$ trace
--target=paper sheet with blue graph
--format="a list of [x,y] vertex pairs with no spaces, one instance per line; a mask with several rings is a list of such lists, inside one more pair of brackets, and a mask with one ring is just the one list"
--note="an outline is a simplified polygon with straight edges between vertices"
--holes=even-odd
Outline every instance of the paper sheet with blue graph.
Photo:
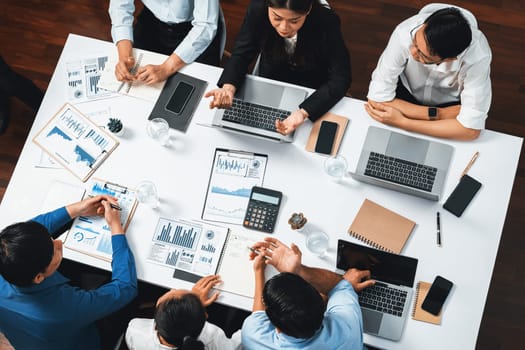
[[119,144],[118,140],[109,133],[99,127],[77,109],[69,104],[65,104],[49,121],[33,140],[38,145],[56,161],[71,172],[80,179],[85,182]]
[[[75,219],[64,242],[65,247],[71,249],[109,261],[112,261],[112,255],[111,232],[103,216],[99,216],[87,217],[81,216]],[[121,223],[125,232],[128,227],[137,205],[136,194],[135,190],[113,183],[98,179],[93,179],[90,183],[90,188],[85,192],[84,199],[90,196],[105,195],[109,195],[115,197],[121,209]]]
[[262,186],[268,157],[268,155],[222,149],[216,149],[205,202],[201,219],[236,224],[242,224],[252,188],[254,186]]
[[175,268],[197,277],[192,280],[193,282],[203,276],[215,273],[220,259],[223,246],[228,234],[228,228],[221,226],[194,220],[173,219],[159,218],[152,240],[150,250],[148,254],[147,259],[151,262]]

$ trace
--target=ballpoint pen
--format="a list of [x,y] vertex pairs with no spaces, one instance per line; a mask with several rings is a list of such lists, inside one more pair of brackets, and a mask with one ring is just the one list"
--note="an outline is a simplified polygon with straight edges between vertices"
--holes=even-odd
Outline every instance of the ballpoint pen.
[[437,225],[437,244],[440,248],[441,246],[441,238],[440,221],[440,215],[439,210],[436,215]]
[[463,171],[460,177],[461,178],[468,172],[478,157],[479,155],[479,151],[475,152],[471,159]]
[[122,209],[120,206],[110,203],[110,207],[117,210],[121,211]]
[[[258,250],[254,248],[248,246],[247,248],[254,253],[258,255],[259,255],[263,254]],[[264,255],[263,258],[269,260],[267,259],[271,259],[271,257]]]

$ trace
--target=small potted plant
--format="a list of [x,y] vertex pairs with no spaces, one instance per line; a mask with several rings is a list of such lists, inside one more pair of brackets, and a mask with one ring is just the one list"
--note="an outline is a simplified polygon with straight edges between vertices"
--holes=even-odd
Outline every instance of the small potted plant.
[[109,122],[107,124],[108,129],[113,133],[118,136],[122,136],[124,132],[123,124],[122,123],[120,119],[116,118],[109,118]]

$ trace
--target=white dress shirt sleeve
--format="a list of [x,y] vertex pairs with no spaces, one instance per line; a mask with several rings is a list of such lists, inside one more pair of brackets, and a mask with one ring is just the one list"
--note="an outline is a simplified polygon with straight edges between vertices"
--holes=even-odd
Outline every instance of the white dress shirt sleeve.
[[128,40],[133,41],[133,25],[134,17],[133,15],[135,10],[134,1],[132,0],[110,0],[109,9],[109,13],[111,20],[111,33],[113,41],[115,44],[122,40]]

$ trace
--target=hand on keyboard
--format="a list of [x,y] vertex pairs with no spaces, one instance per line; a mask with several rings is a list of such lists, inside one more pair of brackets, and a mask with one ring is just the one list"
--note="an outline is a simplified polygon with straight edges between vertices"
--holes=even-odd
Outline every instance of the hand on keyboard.
[[280,133],[284,135],[290,134],[292,132],[299,126],[303,123],[308,116],[308,113],[302,109],[292,112],[284,121],[276,120],[275,123],[276,130]]
[[352,269],[347,270],[343,276],[344,279],[351,283],[353,287],[356,292],[360,292],[362,290],[375,284],[375,280],[370,279],[370,270],[359,270],[354,268],[350,268]]
[[210,109],[215,108],[231,108],[236,89],[234,85],[230,84],[224,84],[222,88],[214,89],[205,93],[204,97],[213,97],[213,99],[209,104]]

